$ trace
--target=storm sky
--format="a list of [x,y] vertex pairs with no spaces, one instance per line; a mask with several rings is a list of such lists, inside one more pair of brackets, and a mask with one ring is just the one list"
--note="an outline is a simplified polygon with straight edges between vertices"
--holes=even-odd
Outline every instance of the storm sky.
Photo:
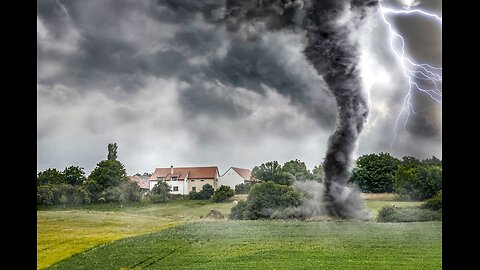
[[[323,161],[328,138],[335,129],[336,115],[335,101],[322,80],[303,55],[304,37],[301,32],[284,30],[263,33],[253,40],[228,31],[222,22],[224,1],[220,0],[140,0],[86,0],[82,1],[38,0],[37,5],[37,171],[54,168],[61,170],[70,165],[82,166],[88,174],[100,160],[106,159],[108,142],[118,143],[118,159],[124,164],[129,175],[154,171],[155,167],[184,166],[218,166],[222,175],[230,166],[249,168],[273,160],[283,163],[294,158],[305,161],[309,170]],[[391,53],[387,29],[378,12],[367,21],[361,34],[362,55],[361,59],[362,73],[370,97],[370,115],[359,140],[356,156],[369,153],[388,152],[400,158],[407,155],[423,158],[434,156],[441,158],[441,105],[421,93],[413,93],[412,100],[416,114],[412,114],[403,130],[403,117],[400,122],[395,143],[391,146],[394,126],[408,88],[399,65]],[[399,16],[389,14],[389,18],[406,40],[406,51],[414,60],[436,66],[442,66],[441,26],[417,15]],[[441,15],[441,0],[422,1],[401,0],[382,4],[397,8],[408,5]]]

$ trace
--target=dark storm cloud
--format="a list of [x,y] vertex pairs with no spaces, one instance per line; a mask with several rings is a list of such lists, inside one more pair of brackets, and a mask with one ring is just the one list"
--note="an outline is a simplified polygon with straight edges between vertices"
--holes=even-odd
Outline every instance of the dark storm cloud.
[[[306,90],[315,91],[325,91],[321,86],[302,80],[296,75],[289,71],[289,67],[282,65],[278,60],[289,56],[279,55],[280,51],[265,43],[236,40],[231,44],[225,56],[210,55],[208,65],[200,68],[187,61],[192,58],[211,54],[221,47],[228,37],[221,24],[216,24],[204,29],[196,26],[194,20],[195,14],[209,15],[210,6],[220,7],[219,1],[197,2],[199,1],[160,1],[152,2],[148,5],[134,4],[122,1],[106,1],[98,7],[93,7],[91,2],[83,6],[78,3],[70,3],[65,5],[69,11],[69,15],[82,36],[78,43],[78,53],[61,58],[60,61],[64,61],[64,70],[60,77],[39,78],[39,83],[46,84],[61,83],[73,87],[81,85],[80,90],[84,90],[100,88],[110,92],[113,98],[122,98],[127,94],[143,87],[143,76],[150,75],[167,78],[174,77],[191,83],[194,74],[205,75],[208,80],[220,80],[222,83],[236,87],[241,87],[260,92],[262,83],[276,90],[315,118],[319,124],[329,127],[333,126],[335,113],[332,100],[323,101],[319,104],[311,104],[318,101],[305,94]],[[145,11],[153,5],[162,12],[155,19],[163,18],[162,14],[175,14],[178,18],[168,18],[170,23],[180,22],[188,25],[182,27],[169,39],[164,42],[169,49],[151,53],[139,52],[137,43],[142,43],[142,40],[129,40],[120,34],[126,32],[115,23],[120,17],[131,18],[130,12],[138,12],[142,16],[153,13]],[[220,99],[215,100],[221,103],[215,107],[202,107],[206,98],[193,98],[188,95],[199,97],[200,87],[194,86],[188,91],[182,91],[181,103],[187,100],[192,105],[184,107],[188,112],[191,108],[196,115],[199,111],[215,115],[219,108],[229,108],[231,104]],[[50,12],[57,4],[53,1],[43,1],[38,12],[48,25],[56,21],[59,14]],[[42,60],[51,59],[55,53],[42,51],[38,57]],[[97,26],[93,27],[90,21],[94,15],[93,21]],[[95,14],[84,14],[93,10]],[[239,115],[226,113],[231,117]],[[105,12],[100,15],[100,10]],[[199,104],[193,104],[198,100]]]
[[[252,112],[248,109],[236,104],[231,95],[226,95],[224,91],[220,90],[220,86],[210,84],[208,85],[196,84],[193,86],[187,88],[180,92],[180,96],[178,100],[180,105],[184,108],[184,112],[188,118],[196,118],[197,116],[206,115],[213,118],[234,118],[244,117]],[[207,133],[205,137],[210,137],[211,133]]]
[[[37,86],[39,110],[38,134],[43,139],[60,135],[63,142],[68,142],[69,133],[66,129],[76,130],[76,136],[96,140],[101,136],[116,138],[117,134],[129,134],[125,129],[139,130],[148,127],[148,132],[168,130],[168,123],[180,122],[192,143],[214,138],[228,145],[240,141],[253,145],[256,138],[263,135],[253,130],[268,126],[270,134],[291,140],[300,140],[299,134],[307,134],[306,126],[319,132],[330,133],[334,126],[336,114],[334,98],[327,92],[322,80],[309,65],[301,52],[303,46],[300,31],[265,31],[250,41],[226,30],[224,0],[195,1],[179,0],[144,1],[112,0],[58,1],[38,0],[37,5]],[[212,136],[211,127],[201,131],[198,127],[204,118],[213,123],[229,126],[231,121],[242,131],[232,135],[223,129]],[[302,14],[294,14],[289,11],[282,16],[282,20],[273,21],[266,28],[276,29],[286,22],[298,25]],[[397,106],[402,96],[399,90],[388,105]],[[270,121],[257,116],[257,111],[267,110]],[[387,49],[380,57],[391,57]],[[72,110],[67,114],[61,115],[60,110]],[[98,117],[105,117],[103,124],[99,124]],[[42,141],[39,149],[49,148]],[[127,153],[136,152],[124,146]],[[316,121],[313,128],[308,121]],[[197,151],[208,151],[199,146]],[[281,97],[272,97],[272,91]],[[377,148],[385,149],[384,143]],[[375,50],[381,52],[383,45]],[[368,143],[379,140],[371,138]],[[165,82],[174,85],[166,87]],[[166,136],[162,142],[170,140]]]
[[214,52],[222,43],[223,36],[217,31],[208,30],[200,29],[196,27],[189,27],[188,29],[182,30],[176,33],[173,40],[172,39],[171,44],[182,50],[185,54],[190,55],[196,56],[210,53]]

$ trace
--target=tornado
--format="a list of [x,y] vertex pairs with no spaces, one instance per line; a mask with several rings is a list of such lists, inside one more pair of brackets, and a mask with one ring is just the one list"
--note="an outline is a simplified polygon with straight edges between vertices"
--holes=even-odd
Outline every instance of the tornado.
[[359,194],[347,186],[351,173],[353,155],[357,145],[358,138],[368,117],[369,110],[367,94],[363,86],[359,65],[360,51],[358,33],[363,21],[378,5],[378,0],[312,0],[308,1],[268,0],[236,1],[227,1],[227,22],[231,29],[239,30],[238,22],[246,21],[253,25],[261,26],[260,30],[299,29],[305,34],[306,40],[304,55],[327,84],[329,90],[335,98],[337,106],[337,116],[336,131],[329,137],[327,151],[323,162],[324,170],[324,185],[323,204],[328,215],[346,218],[365,218],[367,214],[363,210],[363,205]]
[[370,9],[377,5],[378,1],[361,0],[341,1],[335,0],[311,1],[306,16],[307,21],[306,32],[308,42],[304,51],[307,58],[327,84],[336,101],[338,109],[336,131],[329,137],[328,146],[323,165],[325,174],[324,183],[324,201],[326,210],[329,215],[349,218],[362,216],[362,204],[358,193],[352,191],[347,185],[351,175],[352,160],[359,136],[362,131],[368,116],[369,110],[367,95],[360,75],[359,60],[360,56],[358,39],[356,34],[359,27]]

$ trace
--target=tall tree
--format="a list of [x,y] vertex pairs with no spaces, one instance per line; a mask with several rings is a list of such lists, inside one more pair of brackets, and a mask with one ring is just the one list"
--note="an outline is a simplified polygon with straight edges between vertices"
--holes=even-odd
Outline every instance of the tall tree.
[[117,151],[118,147],[116,143],[109,143],[108,146],[108,153],[107,160],[116,160],[117,158]]

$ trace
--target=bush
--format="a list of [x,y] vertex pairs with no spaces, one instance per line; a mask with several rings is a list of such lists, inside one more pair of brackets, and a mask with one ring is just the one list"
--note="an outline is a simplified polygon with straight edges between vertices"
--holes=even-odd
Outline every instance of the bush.
[[235,194],[248,194],[249,191],[251,187],[251,184],[246,183],[242,183],[235,186]]
[[159,181],[152,189],[148,194],[147,197],[154,203],[158,203],[167,201],[170,197],[171,193],[170,195],[171,190],[169,185],[163,181]]
[[422,206],[427,209],[434,210],[438,210],[442,209],[442,191],[440,190],[436,195],[429,199],[425,201],[425,202]]
[[222,185],[221,186],[217,191],[215,191],[212,197],[212,200],[215,202],[223,202],[230,198],[234,195],[234,191],[228,186]]
[[401,208],[390,206],[386,206],[381,209],[377,217],[377,222],[412,222],[435,221],[442,220],[442,215],[441,211],[435,211],[419,207],[405,207]]
[[239,202],[232,210],[231,217],[235,219],[248,219],[252,220],[261,219],[291,217],[294,215],[286,215],[285,211],[288,207],[293,209],[301,205],[301,195],[290,186],[283,185],[274,183],[270,181],[257,184],[250,190],[250,193],[245,202]]
[[220,219],[224,219],[224,216],[220,211],[216,210],[211,210],[207,215],[206,217],[209,218]]
[[188,198],[188,195],[178,194],[171,194],[170,193],[169,198],[173,200],[180,199]]
[[246,210],[247,206],[247,202],[245,201],[239,201],[231,210],[230,216],[228,216],[232,219],[236,219],[239,220],[246,219],[244,214]]
[[192,191],[189,193],[188,198],[192,200],[207,200],[211,198],[211,197],[214,193],[214,187],[209,184],[205,184],[200,192]]

